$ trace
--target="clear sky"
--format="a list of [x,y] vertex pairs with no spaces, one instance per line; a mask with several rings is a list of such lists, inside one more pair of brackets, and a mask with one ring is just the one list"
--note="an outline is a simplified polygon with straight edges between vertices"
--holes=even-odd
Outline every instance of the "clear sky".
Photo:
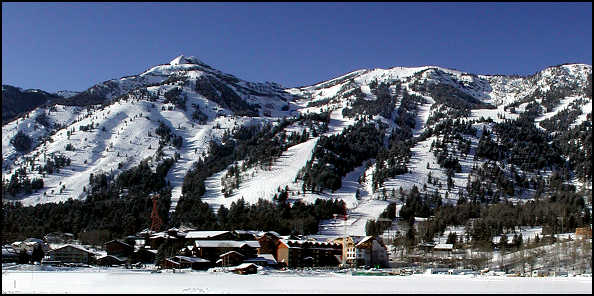
[[142,72],[151,66],[168,62],[179,54],[195,56],[215,68],[249,81],[274,81],[287,87],[308,85],[335,77],[357,69],[434,65],[480,74],[531,74],[548,66],[566,63],[592,63],[592,3],[265,3],[8,3],[2,2],[2,83],[27,88],[37,88],[52,92],[59,90],[84,90],[98,82]]

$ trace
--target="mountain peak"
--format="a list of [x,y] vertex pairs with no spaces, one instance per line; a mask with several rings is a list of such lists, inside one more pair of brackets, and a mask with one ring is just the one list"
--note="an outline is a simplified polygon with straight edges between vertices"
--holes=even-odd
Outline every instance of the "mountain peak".
[[187,57],[183,55],[180,55],[172,60],[169,64],[171,65],[190,64],[202,64],[204,63],[197,58],[193,56]]

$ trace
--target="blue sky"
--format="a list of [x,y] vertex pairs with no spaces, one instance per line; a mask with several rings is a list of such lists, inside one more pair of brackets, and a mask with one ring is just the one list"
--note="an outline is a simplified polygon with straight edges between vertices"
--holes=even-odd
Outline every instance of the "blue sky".
[[27,88],[37,88],[52,92],[59,90],[83,90],[98,82],[142,72],[151,66],[168,62],[179,54],[196,56],[213,67],[249,81],[275,81],[287,87],[309,85],[358,69],[434,65],[480,74],[531,74],[548,66],[571,62],[592,64],[592,3],[244,3],[2,3],[2,83]]

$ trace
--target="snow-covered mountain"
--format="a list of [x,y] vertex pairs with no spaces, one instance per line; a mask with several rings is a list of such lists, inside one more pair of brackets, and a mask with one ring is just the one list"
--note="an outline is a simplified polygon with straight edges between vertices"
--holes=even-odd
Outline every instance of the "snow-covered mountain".
[[[102,172],[116,174],[147,160],[154,169],[164,157],[177,157],[166,177],[172,189],[172,212],[181,196],[184,177],[198,159],[207,154],[210,140],[221,141],[227,133],[235,132],[242,126],[270,124],[279,126],[283,118],[295,118],[300,115],[330,112],[327,128],[319,134],[297,121],[281,128],[288,132],[302,133],[305,129],[311,132],[308,139],[289,147],[272,164],[244,166],[239,174],[242,183],[227,195],[223,193],[229,169],[217,172],[205,180],[206,191],[202,199],[214,209],[242,198],[251,203],[261,198],[271,200],[281,187],[292,191],[291,198],[313,202],[316,198],[345,200],[350,210],[349,226],[352,233],[364,233],[366,218],[377,218],[391,200],[390,192],[410,189],[414,185],[428,192],[438,192],[454,202],[477,173],[476,169],[491,161],[477,154],[484,129],[496,143],[501,138],[496,125],[534,112],[532,119],[545,135],[555,135],[580,127],[591,134],[591,65],[571,64],[549,67],[531,76],[477,75],[435,66],[360,70],[311,86],[286,89],[277,84],[248,82],[214,69],[196,58],[181,55],[166,64],[154,66],[140,74],[102,82],[80,93],[68,93],[68,98],[55,105],[39,107],[2,126],[2,182],[8,182],[18,169],[25,168],[30,179],[43,178],[43,187],[30,194],[18,193],[15,197],[3,193],[3,199],[18,200],[27,205],[85,198],[90,175]],[[413,140],[406,166],[407,172],[384,178],[377,184],[378,165],[376,157],[371,157],[342,176],[340,189],[304,191],[303,172],[309,161],[317,163],[323,160],[317,153],[319,138],[348,133],[363,117],[384,129],[387,148],[391,137],[398,135]],[[550,175],[553,171],[549,165],[530,170],[504,158],[494,162],[510,175],[512,167],[529,176]],[[449,158],[456,158],[459,168],[452,174],[434,152],[438,143]],[[569,140],[584,158],[591,159],[591,143],[569,135]],[[165,144],[156,131],[163,124],[181,141],[181,145]],[[20,131],[32,139],[30,147],[19,152],[11,142]],[[67,165],[50,173],[41,169],[52,159],[55,164],[58,154],[71,160]],[[569,174],[574,184],[591,188],[591,174]],[[512,195],[517,199],[528,199],[533,189],[517,189]],[[343,230],[330,224],[322,228],[320,234],[331,234]],[[455,132],[458,124],[468,124],[476,133]],[[391,161],[382,158],[381,168]],[[575,157],[565,153],[564,159]],[[446,187],[449,178],[454,182]],[[535,111],[535,104],[543,108]]]
[[59,91],[57,91],[56,94],[64,98],[69,98],[74,96],[80,93],[79,91],[61,90]]

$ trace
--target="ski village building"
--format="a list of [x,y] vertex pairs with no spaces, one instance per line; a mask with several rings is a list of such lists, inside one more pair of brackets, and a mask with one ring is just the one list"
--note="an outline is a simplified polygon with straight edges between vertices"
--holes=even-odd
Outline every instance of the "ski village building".
[[[374,266],[378,265],[384,267],[388,267],[388,257],[387,248],[383,243],[383,242],[376,237],[372,236],[347,236],[346,241],[345,248],[343,252],[346,260],[346,264],[353,266]],[[342,247],[344,238],[338,238],[333,241]]]
[[[334,239],[326,241],[320,241],[299,237],[281,236],[273,231],[264,232],[260,231],[182,231],[177,230],[151,234],[148,240],[150,245],[155,245],[154,240],[170,239],[177,246],[181,246],[178,253],[188,258],[196,258],[209,261],[212,267],[217,266],[238,266],[245,263],[252,263],[263,266],[281,267],[285,266],[290,268],[314,266],[338,266],[343,260],[344,253],[341,239]],[[345,263],[355,266],[370,266],[375,265],[388,266],[388,258],[387,249],[380,239],[370,236],[364,237],[348,237],[347,243],[356,242],[351,247],[356,249],[354,257]],[[173,268],[178,265],[172,262],[182,262],[173,257],[161,266]]]
[[[87,248],[79,245],[68,237],[69,244],[50,244],[51,249],[45,248],[43,264],[61,265],[66,264],[94,264],[104,266],[124,266],[155,263],[162,268],[189,268],[201,270],[219,266],[230,268],[240,266],[239,273],[251,273],[254,266],[266,266],[276,268],[286,267],[290,268],[330,266],[337,266],[343,263],[353,266],[388,266],[387,249],[380,238],[369,236],[351,236],[346,238],[346,247],[343,247],[343,238],[330,239],[325,241],[299,236],[282,236],[273,231],[196,231],[188,228],[182,229],[173,228],[166,231],[156,233],[146,230],[121,240],[117,239],[106,242],[97,250]],[[18,253],[11,246],[3,249],[3,261],[16,261]],[[159,262],[156,262],[159,245],[166,243],[168,251],[174,254],[169,257],[159,257]],[[59,235],[52,234],[52,241],[58,241]]]
[[65,263],[93,264],[95,261],[95,253],[80,246],[74,245],[66,245],[59,248],[51,250],[47,253],[49,261]]

